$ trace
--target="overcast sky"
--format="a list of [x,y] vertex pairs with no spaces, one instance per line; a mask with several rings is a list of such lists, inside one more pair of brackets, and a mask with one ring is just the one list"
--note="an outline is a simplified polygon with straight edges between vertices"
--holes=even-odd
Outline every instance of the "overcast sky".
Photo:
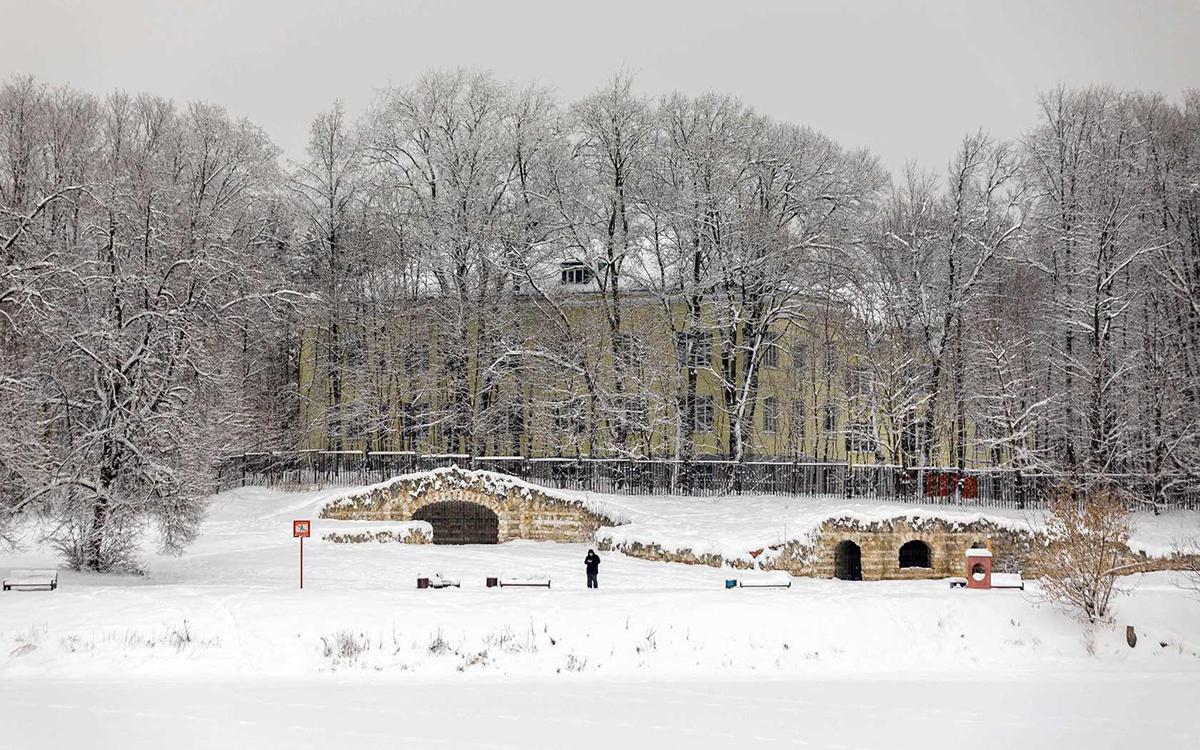
[[488,69],[502,80],[550,84],[567,100],[589,93],[621,66],[634,72],[643,94],[729,92],[776,119],[810,124],[849,146],[868,146],[895,172],[910,160],[942,171],[962,135],[981,126],[1000,137],[1016,137],[1034,122],[1037,94],[1060,83],[1157,90],[1176,98],[1185,88],[1200,88],[1200,0],[1149,2],[1074,0],[1067,2],[801,2],[597,0],[590,2],[502,0],[471,2],[263,0],[149,1],[0,0],[0,75],[31,74],[45,81],[103,93],[117,88],[216,102],[262,126],[290,158],[302,155],[310,117],[340,97],[353,115],[364,111],[379,87],[411,80],[432,66]]

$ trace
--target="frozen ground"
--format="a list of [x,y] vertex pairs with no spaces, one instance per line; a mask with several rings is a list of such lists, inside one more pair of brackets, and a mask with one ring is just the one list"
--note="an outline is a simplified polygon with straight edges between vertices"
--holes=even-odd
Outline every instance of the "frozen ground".
[[68,682],[0,683],[0,733],[15,734],[21,741],[5,747],[36,748],[86,747],[143,750],[206,748],[511,748],[515,750],[641,748],[886,748],[890,750],[1088,748],[1195,748],[1200,724],[1193,708],[1196,682],[1177,678],[1066,676],[1032,680],[980,679],[735,680],[705,679],[684,682],[584,680],[518,681],[487,678],[446,681],[300,681],[239,683],[163,682],[125,684]]
[[[147,577],[102,577],[66,572],[57,593],[0,593],[0,747],[162,747],[166,736],[177,747],[582,747],[621,746],[894,747],[1194,747],[1200,724],[1193,707],[1200,680],[1200,602],[1188,597],[1172,574],[1129,576],[1112,625],[1089,630],[1029,592],[954,591],[936,581],[861,583],[800,579],[788,590],[723,590],[724,571],[605,555],[599,592],[585,590],[582,563],[586,546],[522,543],[467,548],[306,542],[306,589],[296,589],[297,543],[289,536],[292,518],[314,517],[314,537],[350,523],[316,521],[315,510],[331,493],[290,494],[247,489],[218,496],[200,540],[180,559],[149,556]],[[485,589],[486,575],[549,575],[552,590]],[[0,569],[54,564],[54,557],[32,545],[26,552],[0,557]],[[463,589],[417,591],[415,577],[434,570],[463,581]],[[1124,625],[1134,624],[1141,639],[1134,650],[1125,645]]]

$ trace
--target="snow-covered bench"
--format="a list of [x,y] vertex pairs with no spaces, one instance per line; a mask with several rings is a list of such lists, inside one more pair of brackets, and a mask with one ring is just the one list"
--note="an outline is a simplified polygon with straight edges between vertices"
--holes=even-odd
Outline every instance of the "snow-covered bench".
[[[1025,586],[1025,582],[1020,573],[992,573],[990,576],[990,589],[1013,589],[1024,590]],[[964,577],[951,577],[947,579],[950,588],[967,587],[969,581]]]
[[417,582],[417,588],[421,589],[428,588],[438,589],[461,586],[461,581],[447,578],[439,573],[435,573],[431,575],[418,577]]
[[996,589],[1014,589],[1025,590],[1024,581],[1020,573],[991,573],[991,588]]
[[10,576],[4,579],[2,585],[3,591],[15,590],[56,590],[58,583],[58,570],[34,570],[20,569],[11,571]]
[[487,587],[539,587],[550,588],[551,584],[551,579],[544,577],[514,576],[508,577],[489,577],[486,581]]
[[792,581],[790,575],[784,571],[766,571],[768,572],[748,573],[744,574],[738,578],[726,580],[726,588],[781,588],[790,588]]

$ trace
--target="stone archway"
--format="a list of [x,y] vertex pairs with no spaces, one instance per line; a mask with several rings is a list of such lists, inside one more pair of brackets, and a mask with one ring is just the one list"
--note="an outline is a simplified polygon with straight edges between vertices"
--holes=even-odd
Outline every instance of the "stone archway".
[[432,544],[495,544],[499,542],[499,516],[486,506],[471,502],[450,500],[429,503],[419,508],[412,516],[413,520],[429,522],[433,528]]
[[907,568],[932,568],[932,554],[929,545],[920,540],[910,540],[900,547],[898,555],[898,567],[902,569]]
[[516,539],[567,542],[590,542],[599,526],[615,525],[614,521],[588,508],[581,500],[558,496],[553,491],[533,486],[513,477],[485,471],[468,471],[453,467],[401,476],[380,484],[334,498],[320,512],[321,518],[391,521],[425,520],[434,526],[434,543],[501,543]]
[[842,580],[862,581],[861,547],[851,540],[844,540],[838,544],[835,550],[835,577]]

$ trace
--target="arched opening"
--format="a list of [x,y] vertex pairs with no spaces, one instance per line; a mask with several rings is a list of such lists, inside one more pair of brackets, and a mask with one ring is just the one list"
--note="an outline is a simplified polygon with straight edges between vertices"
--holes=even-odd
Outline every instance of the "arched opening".
[[443,501],[429,504],[422,507],[413,514],[413,519],[429,522],[433,528],[433,544],[498,544],[499,519],[495,512],[480,504],[462,501]]
[[858,544],[848,540],[844,540],[838,544],[835,550],[835,577],[842,580],[850,580],[857,581],[862,580],[861,549]]
[[913,540],[904,544],[899,551],[899,568],[931,568],[931,552],[929,546],[924,542],[917,540]]
[[975,563],[971,569],[971,575],[973,579],[978,582],[983,581],[986,576],[986,571],[983,565],[979,563]]

